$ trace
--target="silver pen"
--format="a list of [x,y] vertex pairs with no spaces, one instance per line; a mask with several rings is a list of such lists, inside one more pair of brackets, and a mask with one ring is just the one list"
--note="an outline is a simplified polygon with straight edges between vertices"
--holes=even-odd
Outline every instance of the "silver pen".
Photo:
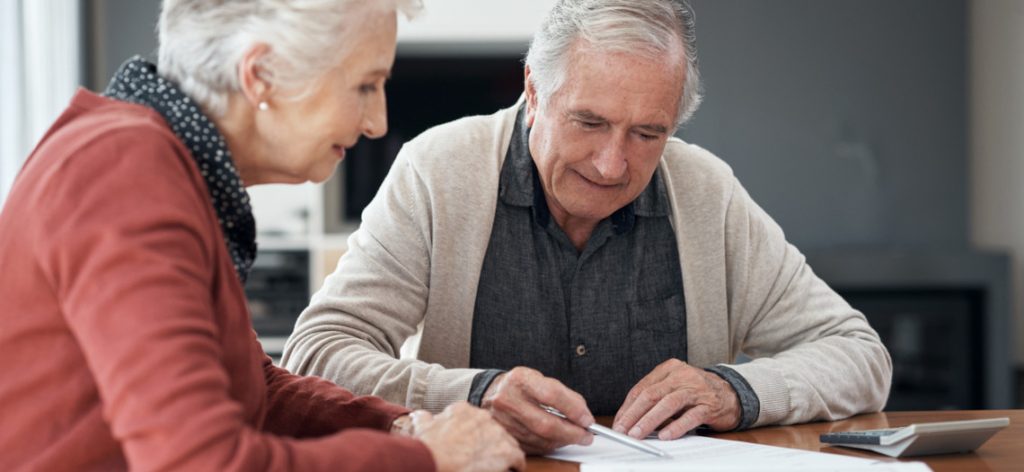
[[[663,458],[672,458],[669,454],[662,450],[648,444],[642,441],[595,423],[585,429],[596,435],[605,437],[609,439],[629,447]],[[558,410],[552,407],[544,405],[540,405],[542,409],[551,414],[564,419],[569,420],[566,416]]]

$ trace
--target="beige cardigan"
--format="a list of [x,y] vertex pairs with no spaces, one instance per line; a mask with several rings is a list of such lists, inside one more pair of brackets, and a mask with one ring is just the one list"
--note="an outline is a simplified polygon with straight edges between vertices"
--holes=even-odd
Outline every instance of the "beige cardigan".
[[[517,108],[513,107],[488,116],[469,117],[430,129],[404,146],[376,197],[363,213],[362,226],[348,239],[348,251],[300,317],[284,351],[284,366],[296,373],[322,376],[361,394],[373,394],[410,407],[436,411],[467,397],[476,369],[469,369],[470,339],[477,285],[495,214],[500,170],[509,144]],[[673,138],[667,143],[660,166],[669,193],[682,270],[686,307],[688,363],[701,367],[725,363],[743,375],[761,400],[757,425],[829,420],[883,408],[891,383],[891,360],[879,338],[861,315],[812,273],[802,254],[785,240],[782,230],[752,201],[725,163],[700,147]],[[731,366],[741,351],[756,360]]]

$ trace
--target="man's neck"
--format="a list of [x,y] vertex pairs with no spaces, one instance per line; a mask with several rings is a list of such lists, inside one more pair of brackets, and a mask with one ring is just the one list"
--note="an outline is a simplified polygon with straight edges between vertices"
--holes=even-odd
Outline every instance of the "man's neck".
[[600,222],[601,219],[577,217],[570,214],[556,205],[552,205],[550,199],[548,199],[548,205],[551,216],[554,221],[563,231],[568,237],[578,252],[582,252],[594,230]]

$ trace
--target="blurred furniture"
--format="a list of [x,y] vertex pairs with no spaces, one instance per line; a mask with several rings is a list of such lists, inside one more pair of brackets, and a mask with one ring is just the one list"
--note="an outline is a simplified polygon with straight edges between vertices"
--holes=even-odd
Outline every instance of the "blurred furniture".
[[253,324],[265,351],[273,358],[278,359],[282,353],[285,339],[292,332],[296,318],[308,304],[310,287],[309,273],[310,259],[308,249],[278,249],[276,250],[261,250],[256,258],[245,287]]
[[1015,389],[1011,361],[1010,258],[1003,254],[979,252],[884,250],[830,250],[807,253],[808,261],[814,271],[867,317],[889,350],[894,362],[893,385],[886,410],[1009,408],[1013,405]]

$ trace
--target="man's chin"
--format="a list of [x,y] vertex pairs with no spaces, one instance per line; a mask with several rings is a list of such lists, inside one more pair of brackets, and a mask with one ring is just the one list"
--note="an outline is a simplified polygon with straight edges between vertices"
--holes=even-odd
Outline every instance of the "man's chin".
[[[592,195],[587,197],[568,199],[556,199],[557,206],[551,205],[551,200],[549,200],[549,207],[558,220],[558,213],[564,212],[568,217],[579,220],[591,220],[598,222],[609,217],[624,205],[619,205],[618,203],[606,204],[597,204],[594,202],[607,202],[612,201],[611,195]],[[568,202],[562,205],[563,200]]]

